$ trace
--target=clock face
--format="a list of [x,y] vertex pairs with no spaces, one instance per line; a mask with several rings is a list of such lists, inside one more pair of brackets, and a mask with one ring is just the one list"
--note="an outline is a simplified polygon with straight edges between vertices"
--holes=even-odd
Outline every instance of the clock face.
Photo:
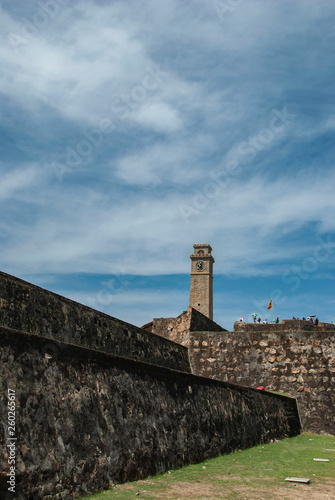
[[200,261],[199,260],[196,264],[196,268],[198,271],[202,271],[204,268],[204,262]]

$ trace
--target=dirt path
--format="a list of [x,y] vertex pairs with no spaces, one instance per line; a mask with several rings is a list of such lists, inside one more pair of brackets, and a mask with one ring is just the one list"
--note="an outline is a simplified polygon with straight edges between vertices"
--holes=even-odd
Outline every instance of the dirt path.
[[[236,499],[243,500],[304,500],[335,500],[335,481],[331,478],[314,478],[309,485],[294,483],[284,483],[274,490],[270,490],[266,485],[267,480],[262,478],[257,485],[245,485],[246,479],[238,476],[228,476],[219,479],[227,479],[227,483],[223,486],[196,482],[177,482],[169,485],[166,492],[161,491],[157,494],[150,490],[150,481],[138,482],[138,491],[133,495],[143,499],[182,500],[189,499],[200,500]],[[118,498],[122,500],[122,491],[129,491],[128,485],[121,485],[117,487],[118,493]],[[238,484],[239,481],[244,484]]]

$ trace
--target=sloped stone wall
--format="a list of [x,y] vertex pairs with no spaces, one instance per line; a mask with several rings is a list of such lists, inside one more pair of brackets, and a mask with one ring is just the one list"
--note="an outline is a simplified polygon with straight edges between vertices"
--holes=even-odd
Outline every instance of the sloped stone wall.
[[[289,320],[277,325],[238,324],[234,332],[212,332],[194,333],[190,335],[189,353],[193,373],[203,376],[252,387],[264,386],[266,390],[287,393],[297,398],[302,422],[303,429],[314,432],[335,434],[335,328],[331,325],[320,324],[316,327],[306,322]],[[305,325],[306,331],[301,330]]]
[[[0,382],[2,394],[6,396],[8,388],[15,390],[16,408],[16,475],[17,487],[14,498],[21,500],[77,498],[84,493],[101,490],[113,483],[136,479],[258,444],[273,439],[300,433],[300,424],[295,400],[184,373],[79,347],[6,328],[0,328]],[[0,497],[8,499],[14,496],[7,491],[8,451],[5,444],[7,437],[7,401],[5,396],[0,402],[0,416],[4,425],[0,427]]]
[[90,308],[7,274],[0,272],[0,325],[15,329],[98,350],[132,359],[190,372],[188,353],[185,347],[153,335],[142,329]]
[[190,315],[190,332],[201,331],[217,331],[215,332],[223,331],[227,331],[219,325],[212,320],[201,313],[195,309],[189,307],[188,312]]

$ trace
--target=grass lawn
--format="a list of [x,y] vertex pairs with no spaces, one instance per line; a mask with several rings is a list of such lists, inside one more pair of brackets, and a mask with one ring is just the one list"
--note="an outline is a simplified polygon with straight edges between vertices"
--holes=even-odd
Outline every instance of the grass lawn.
[[[198,464],[185,467],[142,480],[114,486],[116,488],[84,499],[105,500],[129,499],[136,497],[144,499],[164,499],[168,500],[189,499],[246,499],[259,500],[264,499],[312,500],[335,499],[335,436],[326,436],[309,433],[305,433],[300,436],[258,446],[226,455]],[[289,483],[285,481],[286,477],[310,478],[310,484]],[[327,458],[330,462],[314,462],[312,458]]]

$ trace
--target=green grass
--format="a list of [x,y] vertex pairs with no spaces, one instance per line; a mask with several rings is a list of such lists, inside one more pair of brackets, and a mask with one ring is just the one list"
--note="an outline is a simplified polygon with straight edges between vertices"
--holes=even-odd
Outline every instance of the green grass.
[[[115,488],[96,495],[84,498],[95,500],[129,499],[137,496],[143,499],[212,499],[220,498],[233,499],[274,499],[278,498],[290,499],[335,498],[335,450],[335,436],[326,436],[309,433],[305,433],[297,437],[284,439],[278,442],[270,443],[216,458],[199,464],[188,466],[146,479],[115,486]],[[310,485],[287,483],[284,479],[289,476],[310,478]],[[314,462],[312,458],[328,458],[331,462]],[[324,451],[328,449],[333,451]]]

